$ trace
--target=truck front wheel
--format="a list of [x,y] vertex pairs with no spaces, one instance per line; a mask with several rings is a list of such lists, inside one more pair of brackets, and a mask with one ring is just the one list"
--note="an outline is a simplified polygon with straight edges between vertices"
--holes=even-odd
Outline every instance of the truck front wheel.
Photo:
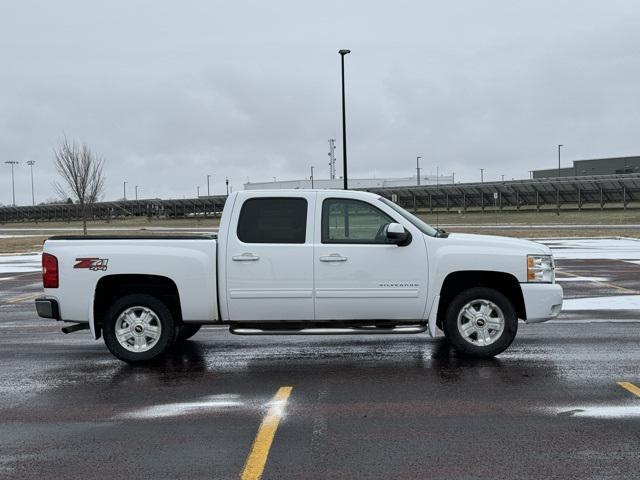
[[119,298],[110,307],[104,319],[103,326],[104,340],[106,345],[113,355],[126,362],[133,363],[149,361],[163,354],[174,343],[176,327],[173,317],[165,304],[153,296],[144,294],[134,294]]
[[465,355],[476,357],[491,357],[499,354],[509,347],[516,335],[518,326],[518,321],[514,306],[505,295],[494,289],[482,287],[475,287],[464,291],[457,295],[448,305],[444,322],[444,334],[456,350]]

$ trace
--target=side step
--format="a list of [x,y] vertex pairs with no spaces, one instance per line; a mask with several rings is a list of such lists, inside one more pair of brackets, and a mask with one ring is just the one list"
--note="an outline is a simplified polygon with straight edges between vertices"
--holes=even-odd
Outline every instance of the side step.
[[240,326],[234,325],[230,327],[230,333],[238,335],[325,335],[348,334],[418,334],[426,331],[429,326],[422,324],[416,325],[388,326],[381,327],[372,325],[333,327],[317,327],[301,328],[276,326]]
[[61,329],[63,333],[67,334],[72,333],[76,331],[83,330],[89,330],[90,326],[88,322],[84,322],[82,323],[76,323],[72,325],[64,327]]

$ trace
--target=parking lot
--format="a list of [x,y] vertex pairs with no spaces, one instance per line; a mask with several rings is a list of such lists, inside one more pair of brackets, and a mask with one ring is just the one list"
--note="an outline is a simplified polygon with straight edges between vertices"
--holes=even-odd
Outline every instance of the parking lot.
[[515,343],[504,353],[491,361],[459,358],[441,337],[432,339],[425,335],[385,336],[237,337],[222,327],[207,327],[170,356],[152,365],[131,366],[114,359],[101,341],[93,342],[86,331],[64,336],[58,323],[37,318],[32,301],[41,289],[37,255],[4,257],[0,274],[0,478],[216,478],[283,478],[434,478],[438,479],[505,478],[636,478],[640,460],[640,241],[628,239],[546,239],[557,257],[557,277],[565,289],[565,310],[557,320],[537,325],[521,324]]

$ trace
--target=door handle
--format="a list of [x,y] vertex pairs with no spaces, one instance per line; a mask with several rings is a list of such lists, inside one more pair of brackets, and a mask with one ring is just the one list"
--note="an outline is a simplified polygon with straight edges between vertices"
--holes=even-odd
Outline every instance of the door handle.
[[347,257],[345,257],[339,254],[334,253],[327,256],[321,256],[320,259],[321,262],[343,262],[347,261]]
[[232,259],[234,261],[255,261],[259,260],[260,257],[251,253],[244,253],[241,255],[233,256]]

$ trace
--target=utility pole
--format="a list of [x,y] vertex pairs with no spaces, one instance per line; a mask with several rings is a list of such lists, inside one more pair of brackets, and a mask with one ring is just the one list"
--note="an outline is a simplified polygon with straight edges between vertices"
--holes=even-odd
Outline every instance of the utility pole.
[[197,186],[197,198],[201,197],[200,196],[200,186]]
[[125,180],[123,183],[123,189],[124,201],[128,200],[126,198],[126,187],[127,183]]
[[331,138],[328,140],[329,146],[329,154],[328,152],[329,159],[329,167],[330,179],[335,179],[336,175],[336,169],[335,146],[335,139]]
[[565,145],[559,144],[558,147],[558,177],[562,176],[561,175],[561,148]]
[[32,199],[32,205],[35,206],[34,186],[33,166],[36,162],[32,160],[28,161],[27,160],[27,164],[30,166],[31,172],[31,181]]
[[[558,179],[560,179],[561,175],[561,148],[565,145],[559,144],[558,147]],[[560,200],[559,189],[559,185],[557,185],[556,199],[557,207],[557,214],[559,217],[560,213]]]
[[17,161],[5,161],[5,163],[11,166],[12,180],[12,202],[14,207],[16,206],[15,197],[15,187],[14,170],[14,166],[20,163]]
[[209,182],[211,175],[207,175],[207,196],[210,196],[210,184]]
[[483,183],[483,174],[485,169],[484,168],[480,168],[481,176],[481,183]]
[[420,186],[420,170],[419,161],[422,157],[421,156],[417,156],[416,159],[416,163],[417,181],[417,185]]
[[347,157],[346,132],[346,119],[345,96],[345,88],[344,65],[344,56],[352,52],[347,49],[342,49],[338,52],[341,57],[342,98],[342,122],[343,144],[343,186],[344,190],[348,190],[348,180]]
[[135,186],[135,199],[137,202],[138,198],[138,187],[140,186],[136,185]]
[[226,187],[226,194],[228,197],[229,193],[229,181],[228,176],[225,181]]
[[315,188],[314,187],[314,166],[311,166],[310,169],[311,173],[310,177],[311,183],[311,189]]

